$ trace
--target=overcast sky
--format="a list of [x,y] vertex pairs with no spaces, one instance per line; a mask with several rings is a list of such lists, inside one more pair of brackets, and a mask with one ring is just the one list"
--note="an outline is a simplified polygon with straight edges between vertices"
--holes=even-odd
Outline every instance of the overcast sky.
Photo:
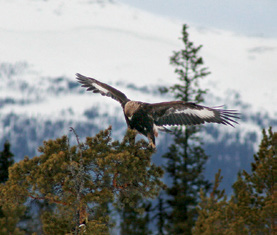
[[185,23],[192,23],[199,26],[215,27],[216,28],[230,30],[240,34],[251,36],[273,37],[277,37],[277,0],[117,0],[120,2],[146,10],[150,12],[175,18],[182,20]]

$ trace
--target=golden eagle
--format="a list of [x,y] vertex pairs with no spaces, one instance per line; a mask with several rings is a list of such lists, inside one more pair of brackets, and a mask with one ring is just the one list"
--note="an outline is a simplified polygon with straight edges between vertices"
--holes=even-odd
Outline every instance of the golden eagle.
[[118,90],[110,86],[95,79],[87,77],[77,73],[76,75],[79,83],[89,91],[96,93],[100,93],[101,95],[110,97],[116,100],[121,104],[128,128],[134,129],[148,138],[150,147],[155,148],[155,139],[158,135],[158,130],[163,131],[170,131],[164,126],[187,125],[194,125],[206,123],[215,123],[233,126],[233,123],[238,123],[234,120],[238,118],[238,113],[234,110],[225,110],[218,107],[214,108],[211,108],[199,105],[192,102],[176,101],[156,103],[148,103],[137,101],[132,101],[126,97],[126,95]]

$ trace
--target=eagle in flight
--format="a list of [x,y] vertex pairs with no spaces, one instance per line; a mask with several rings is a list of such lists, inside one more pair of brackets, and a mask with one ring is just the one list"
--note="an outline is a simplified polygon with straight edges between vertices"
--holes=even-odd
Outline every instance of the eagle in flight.
[[164,126],[193,125],[202,124],[206,122],[209,123],[215,123],[233,126],[234,123],[238,124],[236,120],[239,114],[234,110],[226,110],[218,108],[211,108],[199,105],[192,102],[176,101],[156,103],[147,103],[128,99],[126,95],[118,90],[110,86],[95,79],[87,77],[77,73],[76,75],[79,83],[89,91],[113,98],[121,104],[128,128],[134,129],[148,138],[149,144],[152,148],[155,148],[155,139],[158,135],[158,130],[167,132],[167,131],[171,132]]

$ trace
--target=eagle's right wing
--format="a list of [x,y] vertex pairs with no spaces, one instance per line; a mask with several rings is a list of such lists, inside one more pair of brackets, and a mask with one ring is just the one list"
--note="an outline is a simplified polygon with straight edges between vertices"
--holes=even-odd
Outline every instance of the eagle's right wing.
[[78,73],[76,75],[77,77],[75,78],[79,81],[78,82],[82,84],[82,87],[86,87],[87,89],[87,91],[91,91],[94,93],[100,93],[101,95],[110,97],[116,100],[122,104],[120,105],[124,105],[129,100],[126,96],[125,94],[114,88],[104,83],[102,83],[98,81],[95,79],[84,76]]
[[179,101],[174,101],[170,102],[166,102],[151,104],[149,104],[148,109],[149,112],[153,118],[156,125],[159,126],[170,125],[168,126],[177,125],[194,125],[208,123],[215,123],[233,126],[234,123],[237,124],[236,118],[237,120],[239,118],[239,114],[234,110],[229,110],[221,109],[217,107],[215,108],[211,108],[195,104],[195,103]]

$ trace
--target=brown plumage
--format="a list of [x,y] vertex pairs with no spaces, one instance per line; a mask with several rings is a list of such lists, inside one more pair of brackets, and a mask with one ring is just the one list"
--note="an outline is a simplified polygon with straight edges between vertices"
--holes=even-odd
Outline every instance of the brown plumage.
[[158,135],[158,130],[163,131],[170,131],[164,126],[189,125],[194,125],[208,123],[215,123],[233,126],[235,122],[237,125],[238,113],[234,110],[225,110],[218,107],[214,108],[211,108],[199,105],[192,102],[176,101],[156,103],[148,103],[137,101],[132,101],[126,97],[126,95],[114,88],[104,83],[102,83],[92,78],[86,77],[80,74],[76,74],[78,82],[82,84],[82,87],[86,87],[88,91],[91,91],[95,93],[100,93],[101,95],[110,97],[118,101],[122,107],[126,122],[129,128],[134,129],[148,138],[150,147],[155,148],[155,139]]

